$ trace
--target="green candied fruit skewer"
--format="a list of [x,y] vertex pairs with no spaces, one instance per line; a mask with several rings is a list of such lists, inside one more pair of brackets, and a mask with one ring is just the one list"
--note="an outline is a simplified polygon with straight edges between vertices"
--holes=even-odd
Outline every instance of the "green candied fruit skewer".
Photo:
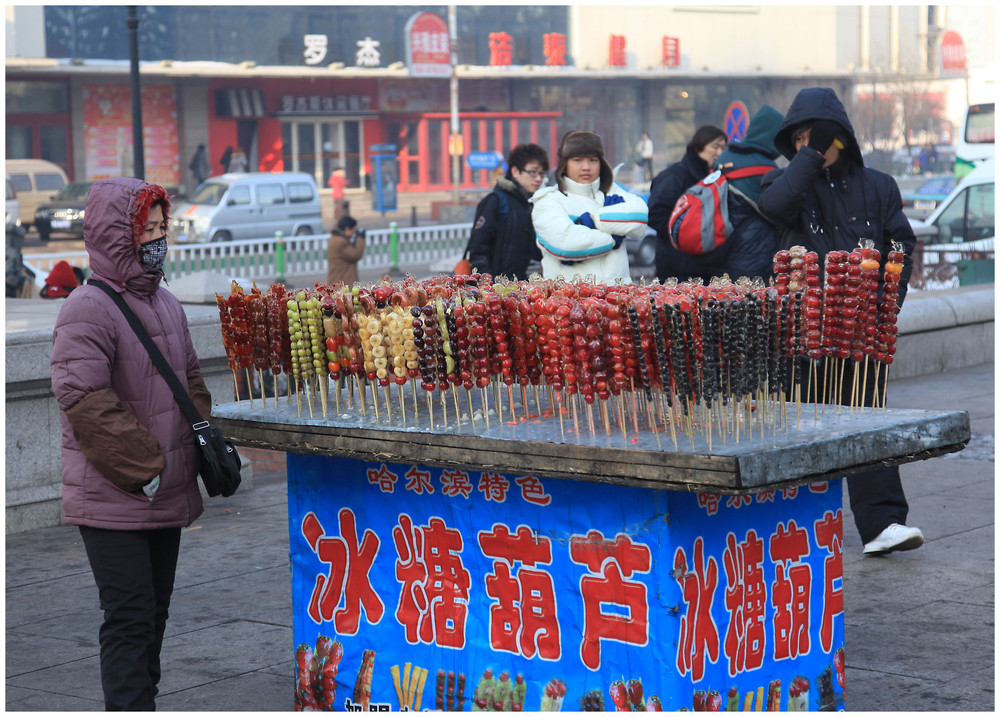
[[298,347],[302,341],[303,335],[301,317],[297,300],[292,298],[286,301],[290,342],[290,353],[292,368],[292,375],[295,386],[297,410],[299,416],[301,416],[301,395],[299,390],[302,374],[302,369]]

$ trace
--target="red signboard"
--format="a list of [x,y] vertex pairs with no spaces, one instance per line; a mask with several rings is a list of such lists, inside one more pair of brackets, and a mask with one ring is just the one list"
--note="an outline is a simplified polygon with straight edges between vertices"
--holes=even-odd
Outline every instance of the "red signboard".
[[559,33],[547,33],[543,35],[543,50],[546,60],[545,64],[549,66],[565,66],[567,49],[566,42],[566,35]]
[[664,67],[679,67],[681,59],[679,44],[679,38],[676,37],[664,36],[662,43],[662,63]]
[[[130,88],[123,85],[87,85],[83,91],[85,177],[89,182],[122,175],[131,175],[134,170]],[[175,92],[172,87],[148,86],[142,89],[143,136],[145,180],[163,185],[177,185],[180,179],[180,167],[177,134],[177,112]]]
[[411,77],[449,77],[451,73],[449,33],[447,24],[439,15],[429,12],[414,13],[405,26],[407,62]]
[[941,44],[941,77],[964,77],[966,72],[966,50],[961,35],[950,29],[943,34]]
[[626,67],[626,39],[624,35],[617,35],[613,34],[610,36],[609,53],[609,65],[613,67]]

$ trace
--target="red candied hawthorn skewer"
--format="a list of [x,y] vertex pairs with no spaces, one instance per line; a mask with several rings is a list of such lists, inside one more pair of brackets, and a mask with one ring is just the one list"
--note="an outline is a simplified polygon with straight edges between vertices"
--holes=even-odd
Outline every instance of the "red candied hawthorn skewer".
[[[245,297],[242,287],[234,280],[231,285],[232,292],[227,301],[233,329],[233,343],[239,367],[245,371],[247,378],[248,392],[251,384],[249,376],[249,370],[252,365],[250,338],[247,322],[247,315]],[[250,391],[250,401],[252,407],[252,391]]]
[[261,392],[261,400],[266,408],[266,394],[263,374],[268,368],[268,333],[267,312],[262,293],[254,281],[250,295],[245,297],[248,330],[251,347],[251,358],[253,367],[257,374]]
[[[895,243],[892,250],[887,253],[887,259],[884,270],[884,281],[878,315],[878,329],[876,339],[875,360],[886,366],[883,381],[881,405],[884,411],[888,369],[891,364],[896,350],[897,328],[896,324],[899,305],[900,276],[903,269],[905,255]],[[879,383],[878,366],[876,366],[876,392]]]
[[861,346],[865,362],[862,383],[864,393],[861,398],[862,405],[871,405],[867,397],[867,381],[868,365],[875,352],[878,320],[878,284],[881,255],[871,240],[863,240],[860,250],[862,256],[861,267],[861,282],[859,294],[858,321],[856,337],[860,336]]
[[216,293],[215,296],[220,315],[221,332],[228,365],[233,375],[236,400],[240,401],[237,373],[239,362],[236,346],[235,330],[230,313],[227,298]]
[[[805,276],[805,287],[803,303],[805,354],[810,361],[810,387],[812,391],[814,404],[819,404],[818,387],[816,383],[816,362],[822,358],[822,332],[821,328],[822,306],[821,269],[817,252],[810,251],[805,253],[803,257],[803,268]],[[808,401],[809,390],[806,392]]]
[[[278,395],[277,382],[277,376],[284,372],[287,377],[291,372],[291,340],[288,332],[287,315],[287,299],[285,286],[281,284],[272,284],[264,296],[266,309],[268,317],[268,361],[274,382],[274,391],[276,400]],[[289,382],[287,396],[290,396],[291,386]]]
[[842,333],[842,344],[846,352],[853,363],[850,405],[852,412],[856,402],[861,364],[864,358],[864,349],[863,334],[859,333],[859,316],[861,303],[862,281],[862,267],[863,257],[860,249],[855,249],[847,254],[848,259],[843,301],[841,329]]
[[[827,397],[828,402],[837,403],[836,389],[839,384],[837,380],[838,373],[836,365],[830,368],[830,358],[839,358],[843,350],[841,346],[841,323],[847,267],[847,253],[839,251],[831,251],[825,256],[825,277],[823,295],[822,342],[823,355],[825,359],[823,395]],[[828,379],[830,384],[830,395],[827,394],[827,385]],[[849,345],[845,352],[849,356]]]

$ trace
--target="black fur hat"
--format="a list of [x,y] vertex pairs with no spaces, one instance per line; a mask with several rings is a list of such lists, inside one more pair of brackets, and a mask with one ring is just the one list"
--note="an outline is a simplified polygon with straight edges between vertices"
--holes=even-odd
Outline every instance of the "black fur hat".
[[556,173],[557,183],[561,191],[563,188],[562,179],[565,175],[566,164],[569,159],[575,157],[597,157],[600,161],[600,190],[606,194],[614,182],[613,170],[606,160],[603,140],[599,134],[591,130],[573,130],[568,132],[563,137],[558,152],[558,165]]

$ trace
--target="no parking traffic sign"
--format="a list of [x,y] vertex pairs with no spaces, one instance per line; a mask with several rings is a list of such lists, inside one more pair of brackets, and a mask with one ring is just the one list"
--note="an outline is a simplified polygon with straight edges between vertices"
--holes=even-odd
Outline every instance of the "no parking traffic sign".
[[731,103],[726,112],[723,125],[729,141],[740,141],[745,138],[749,122],[749,114],[747,108],[743,102],[738,100]]

